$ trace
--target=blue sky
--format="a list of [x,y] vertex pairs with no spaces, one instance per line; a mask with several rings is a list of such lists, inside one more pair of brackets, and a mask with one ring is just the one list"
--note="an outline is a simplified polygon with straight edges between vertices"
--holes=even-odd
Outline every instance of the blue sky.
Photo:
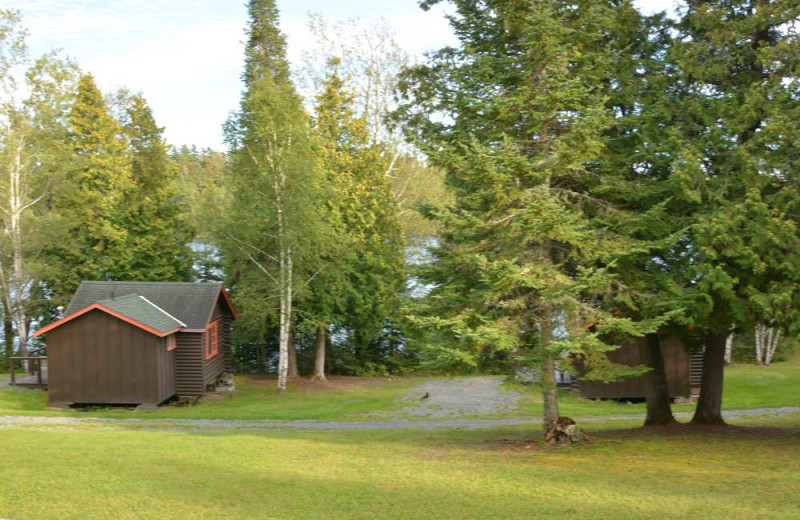
[[[228,113],[237,107],[240,88],[239,75],[241,70],[243,31],[246,18],[244,0],[3,0],[3,7],[19,9],[30,34],[29,44],[35,55],[58,47],[77,60],[83,70],[91,72],[105,91],[121,87],[142,92],[149,101],[160,125],[165,126],[168,141],[173,145],[190,144],[221,149],[221,126]],[[438,48],[454,40],[444,17],[442,6],[427,13],[419,9],[416,0],[277,0],[282,16],[281,25],[288,38],[290,61],[299,66],[303,51],[308,48],[309,36],[306,26],[309,12],[320,13],[329,20],[357,17],[365,19],[387,18],[395,30],[398,43],[413,57],[420,57],[424,51]],[[635,0],[638,6],[648,12],[672,7],[673,0]]]

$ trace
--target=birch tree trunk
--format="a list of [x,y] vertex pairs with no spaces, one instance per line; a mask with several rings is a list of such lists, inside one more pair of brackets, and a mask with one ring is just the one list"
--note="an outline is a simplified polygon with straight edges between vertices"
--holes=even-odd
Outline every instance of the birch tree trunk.
[[755,342],[756,358],[756,362],[759,366],[763,364],[763,328],[761,324],[757,324],[755,327]]
[[287,292],[286,288],[287,274],[287,261],[285,251],[281,250],[279,254],[279,275],[280,297],[279,324],[279,348],[278,371],[278,377],[277,388],[279,393],[285,392],[286,386],[288,367],[288,308]]
[[767,343],[766,348],[765,360],[764,365],[770,365],[772,361],[774,355],[778,347],[782,332],[779,328],[772,327],[769,329],[775,333],[770,335],[770,339]]
[[11,311],[9,309],[6,298],[2,298],[3,312],[3,324],[4,342],[6,359],[10,367],[11,362],[10,358],[14,355],[14,337],[13,319]]
[[327,341],[326,339],[327,333],[322,327],[317,328],[316,343],[315,366],[313,380],[322,381],[326,381],[325,370],[325,353]]
[[[10,314],[17,333],[19,355],[26,356],[27,352],[29,319],[26,310],[30,282],[24,264],[23,232],[22,219],[24,212],[41,200],[42,196],[28,200],[23,160],[23,153],[26,140],[14,131],[16,117],[12,117],[7,126],[5,140],[11,151],[6,167],[7,171],[6,200],[6,206],[2,209],[5,234],[11,247],[11,268],[2,272],[3,295],[7,310]],[[28,363],[24,360],[23,365],[26,371]]]
[[726,340],[725,353],[725,365],[732,365],[732,351],[735,335],[732,331],[728,336]]
[[288,339],[288,368],[287,377],[290,379],[295,379],[299,377],[297,362],[297,354],[295,338],[295,332],[294,327],[290,327]]

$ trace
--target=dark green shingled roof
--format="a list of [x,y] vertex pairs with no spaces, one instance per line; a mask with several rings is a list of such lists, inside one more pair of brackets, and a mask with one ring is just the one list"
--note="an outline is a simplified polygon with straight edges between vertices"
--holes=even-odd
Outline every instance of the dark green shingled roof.
[[176,329],[185,327],[184,323],[178,320],[142,296],[137,294],[129,294],[116,299],[100,300],[97,304],[148,327],[162,333]]
[[64,315],[70,315],[92,304],[105,300],[117,300],[126,295],[138,295],[142,296],[176,319],[186,324],[186,329],[205,329],[222,290],[222,285],[218,283],[156,282],[105,282],[83,281],[79,287]]

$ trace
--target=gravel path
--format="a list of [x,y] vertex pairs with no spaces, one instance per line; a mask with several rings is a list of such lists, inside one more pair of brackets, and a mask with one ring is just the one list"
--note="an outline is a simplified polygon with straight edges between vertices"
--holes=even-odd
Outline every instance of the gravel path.
[[515,392],[504,392],[499,388],[503,381],[502,377],[473,377],[429,381],[414,388],[409,394],[406,399],[409,404],[401,413],[416,416],[434,418],[446,418],[464,416],[491,415],[515,412],[521,395]]

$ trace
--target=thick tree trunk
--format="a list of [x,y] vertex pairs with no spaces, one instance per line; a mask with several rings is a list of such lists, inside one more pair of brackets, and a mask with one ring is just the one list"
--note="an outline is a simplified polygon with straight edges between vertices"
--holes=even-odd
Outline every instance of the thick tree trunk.
[[325,371],[326,347],[327,342],[326,339],[327,334],[324,328],[320,327],[317,329],[316,342],[316,346],[315,365],[313,379],[320,381],[326,381]]
[[700,395],[692,422],[694,424],[725,425],[721,412],[723,391],[724,361],[725,348],[727,333],[708,332],[706,336],[706,341],[702,372],[702,383]]
[[295,379],[299,377],[297,362],[297,355],[294,326],[289,329],[288,346],[288,362],[287,377],[290,379]]
[[658,334],[652,333],[646,336],[643,348],[645,364],[652,369],[645,377],[645,388],[647,407],[647,414],[644,426],[664,425],[676,422],[671,409],[671,400],[660,342]]
[[546,433],[549,430],[551,423],[557,419],[560,415],[557,397],[557,386],[555,378],[555,359],[553,353],[549,351],[553,335],[552,312],[548,311],[542,319],[540,323],[540,327],[542,339],[543,357],[543,364],[541,377],[541,381],[543,396],[543,428]]

